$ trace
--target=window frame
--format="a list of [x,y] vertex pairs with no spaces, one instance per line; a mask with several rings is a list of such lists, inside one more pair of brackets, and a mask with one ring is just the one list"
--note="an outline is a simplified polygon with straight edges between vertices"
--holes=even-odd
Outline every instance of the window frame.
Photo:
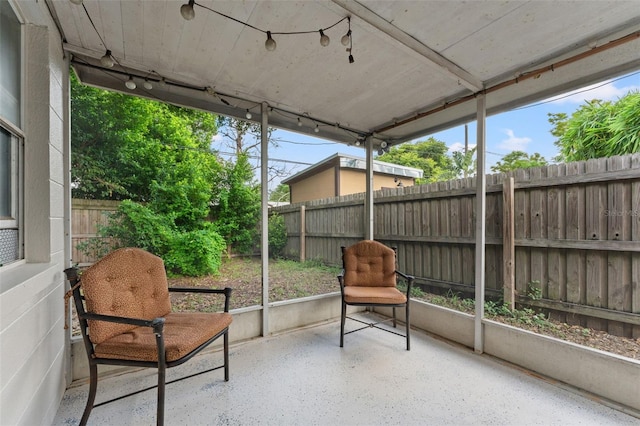
[[17,231],[17,252],[15,258],[0,263],[0,268],[17,263],[25,259],[24,238],[25,228],[24,216],[25,178],[25,135],[22,129],[24,114],[24,71],[25,67],[24,46],[25,35],[23,22],[13,5],[9,1],[9,8],[13,13],[20,26],[18,47],[19,53],[19,78],[17,83],[19,87],[18,112],[18,123],[14,123],[10,118],[0,115],[0,128],[9,134],[10,150],[11,184],[10,216],[0,218],[0,230],[12,229]]

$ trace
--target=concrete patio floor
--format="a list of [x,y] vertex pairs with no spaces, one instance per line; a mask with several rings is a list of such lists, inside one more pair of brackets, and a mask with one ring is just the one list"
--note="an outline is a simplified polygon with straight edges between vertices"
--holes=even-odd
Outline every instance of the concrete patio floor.
[[[225,383],[219,370],[166,386],[166,425],[432,425],[450,424],[533,425],[574,425],[640,424],[639,418],[602,404],[597,399],[470,350],[438,339],[419,331],[412,330],[412,350],[406,352],[404,338],[372,328],[345,336],[345,348],[339,348],[339,321],[232,345],[230,351],[230,381]],[[155,425],[156,391],[152,390],[94,409],[88,423],[95,425]],[[147,369],[102,379],[98,384],[97,402],[154,384],[155,370]],[[88,384],[67,389],[53,425],[78,424],[86,401]],[[182,366],[170,369],[168,380],[219,364],[222,352],[214,351],[197,357]],[[348,326],[358,327],[353,321],[347,321]]]

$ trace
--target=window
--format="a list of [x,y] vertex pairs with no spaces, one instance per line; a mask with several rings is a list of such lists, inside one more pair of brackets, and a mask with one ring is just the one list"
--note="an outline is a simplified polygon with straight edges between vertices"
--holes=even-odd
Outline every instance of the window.
[[20,136],[21,116],[21,28],[16,16],[8,2],[0,0],[0,181],[0,267],[22,258],[22,223],[21,219],[22,205],[22,140]]

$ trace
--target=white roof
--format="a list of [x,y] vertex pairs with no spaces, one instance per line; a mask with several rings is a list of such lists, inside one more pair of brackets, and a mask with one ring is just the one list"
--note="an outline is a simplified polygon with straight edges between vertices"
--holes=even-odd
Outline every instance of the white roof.
[[[334,162],[338,162],[341,168],[348,168],[362,170],[366,170],[366,159],[346,154],[336,153],[310,166],[282,181],[283,184],[287,184],[300,178],[305,175],[309,175],[315,170],[320,170],[325,166]],[[420,169],[374,160],[373,163],[373,169],[374,173],[382,173],[397,176],[414,178],[419,178],[423,177],[424,171]]]

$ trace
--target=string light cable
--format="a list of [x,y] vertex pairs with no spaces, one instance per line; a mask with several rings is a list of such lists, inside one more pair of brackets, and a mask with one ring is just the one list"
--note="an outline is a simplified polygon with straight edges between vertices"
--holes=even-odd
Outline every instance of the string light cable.
[[333,24],[318,30],[292,31],[272,31],[263,29],[214,9],[208,6],[199,3],[194,0],[189,0],[180,7],[180,12],[183,18],[189,21],[195,19],[195,11],[194,6],[197,6],[263,34],[266,36],[265,47],[266,51],[274,51],[278,47],[273,35],[282,35],[286,36],[293,35],[320,34],[319,42],[322,47],[327,47],[330,43],[330,37],[324,33],[335,27],[346,20],[348,23],[348,32],[340,39],[343,45],[348,46],[347,51],[349,53],[348,58],[349,63],[354,63],[354,59],[352,53],[352,33],[350,23],[351,18],[348,16],[342,18]]

